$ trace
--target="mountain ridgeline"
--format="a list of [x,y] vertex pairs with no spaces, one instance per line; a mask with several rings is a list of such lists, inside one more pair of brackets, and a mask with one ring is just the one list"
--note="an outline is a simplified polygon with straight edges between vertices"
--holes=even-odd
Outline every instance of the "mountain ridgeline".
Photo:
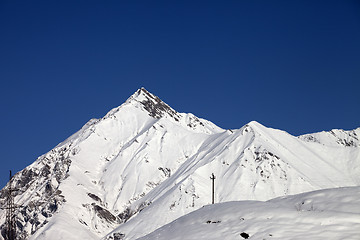
[[[246,200],[268,200],[278,197],[328,188],[360,186],[360,128],[351,131],[335,130],[296,137],[280,130],[268,128],[254,121],[247,124],[239,129],[225,130],[206,120],[197,117],[192,114],[179,113],[154,95],[141,88],[119,107],[113,109],[101,119],[92,119],[77,132],[44,155],[40,156],[35,162],[16,174],[0,193],[1,207],[5,208],[8,185],[18,190],[14,193],[14,203],[20,207],[15,209],[16,217],[17,239],[136,239],[144,236],[180,217],[212,203],[211,175],[215,174],[215,202],[222,202]],[[2,209],[0,213],[1,234],[0,239],[5,237],[6,225],[6,210]]]

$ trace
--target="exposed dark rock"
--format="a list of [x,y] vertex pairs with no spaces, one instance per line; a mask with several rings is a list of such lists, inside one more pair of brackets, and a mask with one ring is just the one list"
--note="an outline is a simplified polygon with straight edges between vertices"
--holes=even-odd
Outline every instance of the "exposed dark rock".
[[37,172],[36,174],[32,169],[24,169],[21,173],[20,178],[16,183],[16,188],[22,188],[27,184],[28,184],[35,179],[34,178],[38,176]]
[[245,239],[248,239],[250,237],[249,234],[248,234],[244,232],[243,232],[239,235]]
[[113,239],[116,240],[123,240],[125,238],[125,234],[121,233],[113,233]]
[[97,195],[90,193],[88,193],[88,196],[94,200],[100,202],[101,202],[101,200]]
[[118,218],[120,223],[124,223],[133,216],[135,212],[130,209],[132,208],[126,208],[124,211],[119,214],[118,213]]
[[93,205],[94,209],[97,214],[100,218],[102,218],[108,221],[109,222],[116,222],[117,219],[116,218],[111,212],[105,209],[98,205],[94,204]]
[[171,175],[171,169],[167,168],[159,167],[158,169],[163,172],[164,176],[166,177],[170,177]]
[[133,210],[129,207],[124,210],[124,211],[117,215],[119,223],[124,223],[134,215],[139,212],[140,212],[152,203],[150,202],[143,202],[134,210]]
[[50,203],[48,209],[51,213],[55,212],[56,210],[57,212],[58,206],[57,202],[58,201],[54,200],[54,203]]
[[51,173],[50,170],[50,166],[46,164],[41,170],[41,176],[46,177]]
[[50,182],[47,182],[45,188],[45,192],[47,195],[51,195],[53,192],[53,188]]
[[216,221],[213,221],[209,220],[205,223],[210,224],[214,224],[221,223],[221,221],[220,220]]
[[143,93],[147,99],[140,102],[143,106],[146,111],[148,112],[151,117],[159,119],[159,118],[163,117],[165,113],[166,113],[172,117],[177,121],[179,121],[179,118],[178,113],[157,97],[151,94],[143,88],[142,87],[139,91]]

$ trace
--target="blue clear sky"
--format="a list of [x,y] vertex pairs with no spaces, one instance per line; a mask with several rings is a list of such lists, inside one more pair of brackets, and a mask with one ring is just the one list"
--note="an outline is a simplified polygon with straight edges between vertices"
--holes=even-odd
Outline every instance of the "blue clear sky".
[[354,1],[129,1],[19,1],[1,0],[0,5],[0,54],[1,160],[0,187],[6,183],[9,168],[16,172],[22,169],[79,129],[90,119],[102,117],[112,108],[121,104],[134,92],[142,86],[159,97],[179,112],[189,112],[213,122],[223,128],[239,128],[253,119],[266,126],[281,129],[295,135],[337,128],[352,129],[360,126],[360,1]]

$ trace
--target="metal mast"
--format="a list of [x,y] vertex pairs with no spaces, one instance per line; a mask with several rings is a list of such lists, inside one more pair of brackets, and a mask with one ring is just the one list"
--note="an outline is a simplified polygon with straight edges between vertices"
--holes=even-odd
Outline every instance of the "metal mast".
[[215,192],[214,187],[215,189],[214,183],[216,178],[212,172],[212,176],[210,178],[212,181],[212,204],[214,204],[214,198]]
[[14,192],[17,190],[12,188],[12,184],[11,179],[12,181],[12,174],[10,169],[9,185],[8,189],[6,191],[6,208],[5,206],[6,212],[6,234],[5,239],[8,240],[15,240],[16,238],[16,228],[15,215],[14,213],[16,208],[14,204],[13,192]]

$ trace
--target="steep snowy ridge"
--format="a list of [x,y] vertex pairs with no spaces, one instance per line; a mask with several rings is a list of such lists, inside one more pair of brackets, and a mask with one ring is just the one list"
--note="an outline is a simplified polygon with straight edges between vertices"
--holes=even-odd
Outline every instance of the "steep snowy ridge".
[[359,147],[360,145],[360,128],[356,128],[358,129],[348,131],[340,129],[334,129],[328,132],[323,131],[323,132],[316,133],[299,136],[299,138],[305,141],[311,142],[315,142],[321,144],[329,146],[336,146]]
[[[22,206],[16,212],[17,226],[21,233],[18,239],[121,239],[135,239],[146,235],[180,217],[211,203],[211,184],[210,177],[213,172],[216,177],[215,201],[220,202],[247,200],[267,200],[281,196],[328,188],[360,185],[360,175],[359,128],[353,131],[334,130],[329,133],[324,132],[295,137],[283,131],[265,127],[255,121],[235,130],[225,130],[204,119],[198,118],[192,114],[179,113],[154,95],[142,88],[134,93],[126,102],[110,111],[102,119],[92,119],[80,130],[13,177],[12,186],[20,190],[15,193],[15,203]],[[7,186],[0,193],[0,203],[4,205]],[[0,209],[0,222],[5,223],[5,211]],[[5,225],[1,224],[1,230],[4,237]]]

